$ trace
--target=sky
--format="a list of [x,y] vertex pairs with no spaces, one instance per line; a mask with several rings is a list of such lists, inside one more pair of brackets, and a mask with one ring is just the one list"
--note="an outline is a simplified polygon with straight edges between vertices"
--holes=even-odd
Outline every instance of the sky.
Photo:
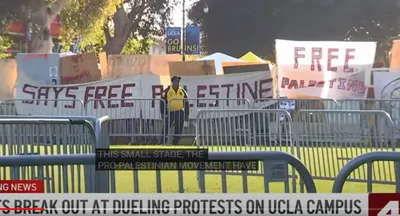
[[[180,0],[178,6],[173,8],[172,18],[173,26],[180,27],[182,26],[182,0]],[[186,12],[189,8],[190,10],[191,5],[198,1],[199,0],[186,0],[185,2],[185,6]],[[186,15],[186,20],[188,20],[187,16],[187,12]]]

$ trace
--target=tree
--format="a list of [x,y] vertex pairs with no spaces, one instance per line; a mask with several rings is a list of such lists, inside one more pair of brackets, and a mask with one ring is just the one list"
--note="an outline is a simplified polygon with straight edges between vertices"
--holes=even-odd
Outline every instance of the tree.
[[4,36],[0,36],[0,59],[2,59],[7,57],[10,55],[7,52],[7,50],[11,47],[12,43],[12,42],[11,38]]
[[144,54],[148,53],[150,47],[153,43],[154,42],[150,39],[144,39],[138,40],[133,38],[129,38],[125,44],[125,45],[121,53],[122,54],[127,55]]
[[[137,38],[138,36],[147,37],[152,34],[161,34],[163,29],[159,26],[164,26],[169,22],[170,8],[175,0],[159,0],[155,1],[151,0],[34,0],[30,1],[22,0],[4,0],[0,5],[1,20],[6,20],[5,24],[16,20],[23,22],[29,32],[27,36],[30,41],[30,52],[51,52],[52,43],[50,32],[50,27],[51,23],[57,14],[61,13],[63,27],[61,38],[64,44],[68,43],[78,36],[83,38],[82,42],[82,46],[94,45],[93,43],[100,43],[104,42],[104,50],[112,54],[120,53],[129,37]],[[166,13],[159,13],[162,8]]]
[[397,17],[398,5],[396,0],[379,1],[369,0],[354,0],[350,1],[330,0],[284,0],[276,1],[254,0],[250,1],[234,0],[207,1],[210,11],[206,15],[202,11],[203,5],[206,0],[201,0],[189,10],[189,18],[195,23],[202,27],[203,45],[208,52],[223,52],[235,56],[240,56],[247,52],[252,51],[262,57],[274,58],[274,39],[311,40],[350,40],[354,41],[365,40],[373,40],[379,43],[377,55],[383,55],[379,51],[383,44],[400,33],[399,19]]
[[[171,6],[175,5],[177,0],[124,0],[123,4],[119,5],[115,13],[109,23],[103,27],[106,43],[104,49],[108,54],[120,54],[129,38],[137,39],[142,38],[147,38],[152,35],[162,35],[164,28],[170,21]],[[160,12],[164,11],[164,13]]]
[[[66,23],[64,31],[64,36],[68,36],[72,28],[75,34],[83,35],[87,35],[92,28],[96,28],[99,24],[103,24],[107,17],[113,14],[113,10],[120,1],[118,0],[34,0],[30,1],[20,0],[4,0],[1,4],[0,17],[3,22],[3,28],[11,22],[16,21],[21,22],[25,25],[27,40],[30,41],[29,48],[30,53],[31,52],[51,53],[52,41],[50,29],[51,24],[55,17],[62,12],[65,18],[64,22]],[[83,21],[76,25],[72,25],[79,23],[74,21],[78,19]]]

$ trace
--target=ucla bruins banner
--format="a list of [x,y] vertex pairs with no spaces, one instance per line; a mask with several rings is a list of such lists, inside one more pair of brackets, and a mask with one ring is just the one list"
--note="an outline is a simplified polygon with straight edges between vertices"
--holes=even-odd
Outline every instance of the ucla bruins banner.
[[200,53],[200,27],[198,26],[190,26],[186,27],[186,32],[185,37],[186,35],[185,42],[185,54],[192,55],[199,55]]
[[168,27],[166,33],[167,33],[166,38],[166,53],[169,54],[180,54],[181,52],[181,28],[179,27]]

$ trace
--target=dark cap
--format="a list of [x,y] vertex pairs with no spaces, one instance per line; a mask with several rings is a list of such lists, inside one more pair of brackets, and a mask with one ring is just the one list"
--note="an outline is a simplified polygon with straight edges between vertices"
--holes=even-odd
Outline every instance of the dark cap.
[[171,82],[174,82],[176,80],[180,81],[181,79],[182,78],[178,76],[174,76],[171,78]]

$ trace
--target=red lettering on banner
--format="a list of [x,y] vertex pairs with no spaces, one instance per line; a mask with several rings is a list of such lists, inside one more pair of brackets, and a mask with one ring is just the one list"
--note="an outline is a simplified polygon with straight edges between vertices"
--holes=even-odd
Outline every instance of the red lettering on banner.
[[[207,97],[206,96],[206,94],[205,93],[201,93],[199,92],[203,91],[207,89],[207,86],[205,85],[198,85],[197,88],[197,97],[198,99],[203,98]],[[197,107],[206,107],[206,103],[200,103],[200,100],[197,100]]]
[[[333,89],[335,84],[337,89],[355,92],[361,94],[365,94],[366,90],[365,83],[361,81],[357,80],[350,79],[344,78],[336,78],[328,81],[318,80],[308,80],[308,85],[304,86],[305,80],[290,80],[289,78],[283,76],[280,87],[284,89],[286,88],[289,89],[294,89],[310,87],[317,87],[321,88],[325,86],[325,84],[329,83],[329,88]],[[299,81],[300,81],[301,85],[300,86],[298,85]]]
[[108,94],[108,108],[118,108],[119,106],[119,104],[114,104],[112,99],[119,97],[117,93],[113,93],[113,89],[117,89],[121,88],[121,85],[111,85],[110,87],[109,85]]
[[355,49],[346,49],[345,61],[344,66],[344,72],[350,73],[354,72],[354,68],[349,68],[349,61],[353,59],[355,59],[355,57],[353,53],[355,52]]
[[[317,67],[318,71],[322,71],[322,65],[325,64],[327,65],[327,71],[337,71],[337,67],[332,67],[332,60],[338,59],[338,55],[339,49],[337,48],[329,48],[326,50],[327,56],[327,62],[320,62],[324,55],[325,51],[322,47],[312,47],[309,54],[311,54],[311,62],[303,62],[302,64],[306,65],[310,65],[310,70],[315,72],[315,66]],[[354,72],[354,68],[350,68],[349,66],[351,63],[350,61],[355,59],[355,54],[354,56],[355,48],[346,48],[342,53],[345,57],[344,63],[336,65],[344,65],[344,72],[350,73]],[[305,47],[294,47],[294,68],[297,69],[301,63],[299,63],[299,59],[305,59],[307,54]]]
[[338,59],[338,55],[335,53],[339,51],[339,49],[335,48],[328,48],[328,60],[327,69],[328,71],[332,71],[336,72],[337,71],[337,67],[332,67],[332,60],[337,59]]
[[[230,98],[230,91],[233,86],[234,88],[234,84],[225,84],[220,86],[223,88],[226,88],[226,93],[227,91],[226,98]],[[229,105],[229,100],[226,101],[227,105],[228,107]]]
[[[136,86],[135,83],[132,83],[128,84],[124,84],[122,88],[122,93],[121,98],[124,99],[130,97],[132,97],[132,93],[129,92],[129,88],[134,88]],[[133,102],[129,103],[126,103],[125,100],[122,100],[121,103],[121,107],[133,107]]]
[[[94,99],[95,103],[93,107],[94,109],[101,108],[109,108],[130,107],[134,106],[132,102],[128,103],[126,101],[127,98],[132,97],[132,93],[131,88],[136,86],[133,82],[128,84],[121,85],[101,86],[92,86],[80,87],[76,86],[62,87],[47,87],[43,86],[41,87],[35,86],[28,84],[24,84],[22,88],[22,92],[28,95],[33,100],[26,99],[21,103],[49,106],[49,104],[55,104],[51,106],[58,107],[59,103],[63,98],[67,100],[77,100],[78,97],[81,97],[78,99],[83,99],[84,105],[87,105],[89,100]],[[72,102],[63,103],[65,108],[76,108],[76,101],[70,101]],[[122,100],[117,102],[109,100],[107,104],[101,99],[116,99],[122,98]],[[77,91],[81,88],[83,92],[84,91],[83,95],[77,95]]]
[[316,62],[318,70],[318,71],[322,71],[322,67],[320,61],[322,58],[322,48],[317,48],[313,47],[312,50],[312,57],[311,70],[314,71],[315,67],[315,62]]
[[257,99],[257,93],[258,87],[257,83],[259,82],[255,81],[254,88],[254,92],[253,90],[248,83],[242,83],[242,87],[243,91],[242,92],[242,98],[246,98],[245,93],[245,89],[247,88],[249,92],[253,99]]
[[325,81],[318,81],[316,85],[316,87],[322,87],[320,88],[324,87],[325,83]]
[[[132,107],[134,106],[134,101],[129,101],[134,95],[135,82],[121,85],[114,85],[106,86],[102,85],[90,86],[47,87],[41,87],[25,84],[22,89],[25,94],[29,95],[24,103],[28,103],[33,104],[31,100],[42,99],[43,103],[39,101],[34,104],[48,106],[52,104],[57,107],[61,100],[65,100],[62,106],[65,108],[72,109],[76,108],[76,103],[78,99],[83,101],[84,105],[92,109],[102,109]],[[202,99],[191,105],[199,108],[204,107],[220,107],[224,102],[228,106],[232,105],[227,99],[222,102],[217,99],[225,98],[230,99],[237,99],[237,105],[241,105],[245,104],[245,98],[253,99],[264,98],[272,98],[272,78],[255,81],[251,83],[245,82],[230,84],[216,85],[218,84],[190,86],[189,91],[195,90],[197,92],[188,92],[189,98],[197,98]],[[152,98],[160,98],[164,89],[164,85],[151,85]],[[93,100],[94,104],[89,106],[87,102]],[[155,108],[155,101],[152,101],[152,108]],[[182,87],[187,91],[187,86]],[[45,101],[44,99],[48,99],[51,101]]]
[[298,60],[300,58],[305,58],[305,55],[298,52],[302,52],[306,50],[305,49],[304,47],[295,47],[294,50],[294,59],[295,65],[294,63],[294,68],[298,68],[299,65]]
[[[216,99],[220,98],[219,97],[219,92],[215,92],[214,89],[218,89],[219,87],[219,85],[210,85],[209,88],[209,94],[213,96],[215,96]],[[210,107],[218,107],[219,105],[219,100],[216,100],[214,104],[210,104]]]
[[88,101],[89,99],[94,97],[94,92],[92,92],[92,90],[94,91],[95,89],[95,87],[93,86],[87,86],[85,90],[84,99],[84,105],[87,105],[88,103]]
[[58,99],[61,92],[63,91],[64,87],[56,88],[58,87],[53,87],[54,94],[55,98],[54,105],[56,108],[58,104],[58,100],[56,99]]
[[[38,90],[37,104],[38,106],[40,102],[43,102],[46,107],[48,105],[49,91],[50,87],[40,87]],[[42,100],[44,101],[39,101]]]
[[76,106],[76,101],[75,101],[77,96],[69,91],[73,90],[77,90],[80,88],[75,86],[74,87],[70,86],[72,87],[67,87],[66,90],[65,96],[66,98],[74,100],[71,105],[66,104],[65,106],[64,104],[64,108],[69,108],[74,109]]
[[[36,99],[35,98],[36,92],[36,90],[38,87],[27,84],[24,84],[22,91],[27,94],[31,95],[32,99]],[[33,104],[34,102],[33,100],[31,101],[22,101],[22,103]],[[36,89],[33,91],[31,90]]]
[[107,88],[109,87],[105,86],[96,86],[95,94],[94,99],[95,97],[94,105],[94,109],[96,109],[99,107],[96,105],[100,104],[103,109],[105,108],[103,101],[102,102],[103,97],[105,97],[107,93]]

